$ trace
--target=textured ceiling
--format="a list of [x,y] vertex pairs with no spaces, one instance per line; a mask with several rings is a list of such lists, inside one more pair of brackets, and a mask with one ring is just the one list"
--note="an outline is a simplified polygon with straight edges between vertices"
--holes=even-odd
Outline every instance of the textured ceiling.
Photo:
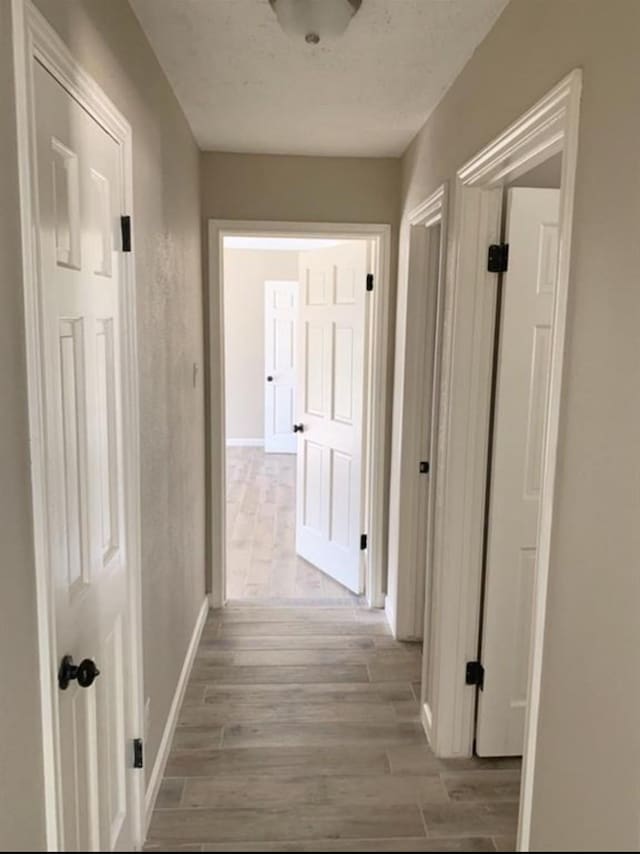
[[174,89],[202,149],[239,152],[347,156],[400,156],[490,28],[508,0],[366,0],[341,39],[312,46],[286,36],[281,30],[267,0],[130,0],[134,9]]

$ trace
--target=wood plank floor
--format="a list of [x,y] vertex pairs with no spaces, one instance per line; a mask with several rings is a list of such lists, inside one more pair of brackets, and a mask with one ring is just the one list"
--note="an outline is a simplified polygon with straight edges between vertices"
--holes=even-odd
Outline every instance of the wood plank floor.
[[231,600],[247,599],[258,600],[280,599],[290,601],[321,600],[327,604],[351,604],[354,597],[348,590],[295,554],[295,490],[296,456],[292,454],[266,454],[262,448],[227,448],[227,598]]
[[437,760],[428,748],[418,718],[420,645],[394,642],[381,612],[371,611],[357,603],[345,607],[235,604],[209,615],[191,677],[146,844],[148,850],[246,851],[476,851],[514,850],[520,772],[517,760]]

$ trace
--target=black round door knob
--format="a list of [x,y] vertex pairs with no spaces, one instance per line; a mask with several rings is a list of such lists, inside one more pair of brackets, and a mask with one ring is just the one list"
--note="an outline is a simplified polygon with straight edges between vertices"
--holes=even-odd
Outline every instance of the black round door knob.
[[273,382],[274,378],[272,375],[268,375],[266,378],[267,382]]
[[302,424],[294,424],[293,427],[293,432],[296,433],[300,432],[300,433],[304,432],[304,425]]
[[77,667],[73,661],[73,657],[69,655],[65,655],[62,660],[58,674],[58,679],[60,690],[66,690],[71,680],[77,679],[79,685],[84,688],[90,687],[100,673],[94,661],[88,658],[83,659]]

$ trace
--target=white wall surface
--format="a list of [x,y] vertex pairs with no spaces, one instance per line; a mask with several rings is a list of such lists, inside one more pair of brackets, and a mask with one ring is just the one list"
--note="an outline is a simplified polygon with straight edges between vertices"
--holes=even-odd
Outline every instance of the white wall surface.
[[228,439],[264,439],[264,393],[265,385],[264,351],[264,281],[269,280],[298,280],[298,252],[224,248],[224,288],[226,387],[226,434]]

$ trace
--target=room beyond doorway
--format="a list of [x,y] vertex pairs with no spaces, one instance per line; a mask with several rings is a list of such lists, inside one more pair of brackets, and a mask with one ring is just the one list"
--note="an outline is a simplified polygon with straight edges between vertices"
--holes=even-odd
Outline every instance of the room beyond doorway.
[[291,454],[269,454],[261,447],[228,447],[227,453],[227,600],[275,600],[293,604],[351,605],[359,599],[343,586],[296,554],[295,533],[295,492],[296,458]]
[[[220,556],[221,576],[213,571],[211,600],[214,605],[232,598],[349,602],[366,592],[367,605],[382,606],[381,568],[385,546],[384,526],[378,522],[384,504],[381,477],[385,449],[382,431],[386,401],[384,308],[388,294],[388,226],[317,226],[238,223],[238,229],[211,222],[213,295],[211,308],[212,330],[220,323],[220,387],[224,404],[218,426],[212,418],[213,461],[213,484],[219,477],[222,489],[218,498],[213,491],[213,548]],[[215,369],[212,378],[212,394],[216,395]]]

